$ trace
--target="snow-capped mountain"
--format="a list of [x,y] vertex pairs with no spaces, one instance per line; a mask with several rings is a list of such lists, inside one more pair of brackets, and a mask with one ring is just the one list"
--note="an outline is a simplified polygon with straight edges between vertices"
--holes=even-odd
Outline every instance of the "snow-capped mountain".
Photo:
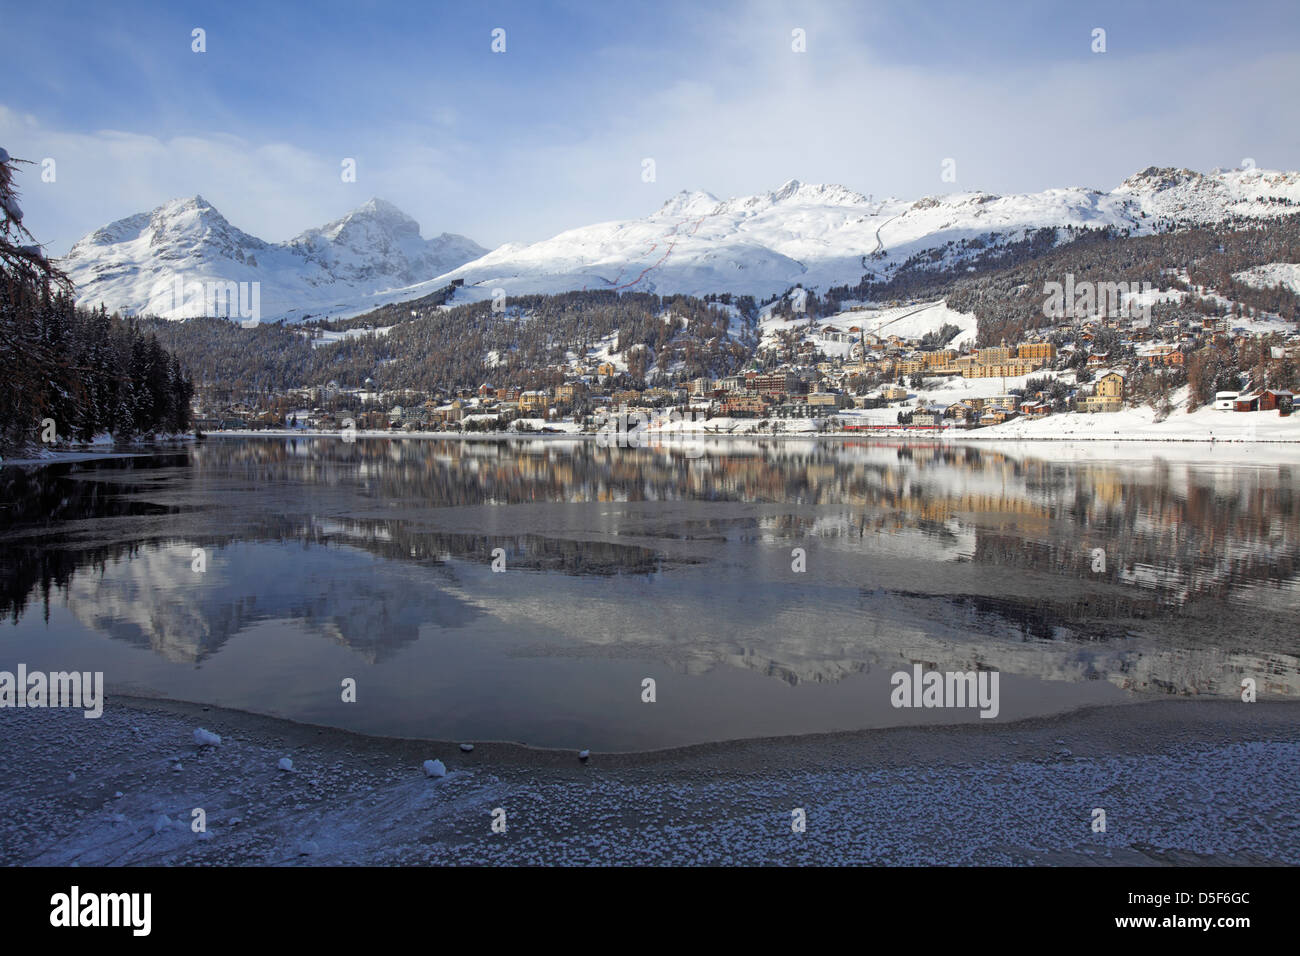
[[1043,228],[1111,226],[1139,234],[1169,227],[1269,217],[1300,212],[1300,173],[1247,169],[1205,173],[1151,166],[1110,191],[1073,187],[1009,196],[964,192],[911,200],[875,199],[841,185],[811,185],[792,180],[765,194],[721,200],[708,192],[680,192],[645,218],[597,223],[530,244],[508,243],[488,253],[459,235],[422,240],[415,222],[387,203],[374,200],[342,219],[275,246],[238,231],[200,198],[175,202],[106,227],[77,243],[65,262],[83,301],[165,314],[171,291],[152,295],[157,281],[177,274],[228,281],[262,280],[262,317],[357,314],[381,304],[419,297],[460,279],[459,300],[490,298],[498,288],[511,295],[597,289],[696,294],[729,292],[765,298],[799,284],[816,291],[858,282],[866,273],[884,279],[919,252],[936,265],[951,263]]
[[79,304],[173,317],[195,314],[197,296],[176,295],[176,283],[258,283],[259,318],[264,320],[361,311],[392,300],[386,294],[444,273],[488,251],[462,236],[445,233],[433,239],[422,239],[418,223],[388,202],[375,198],[339,219],[283,243],[268,243],[236,228],[201,196],[170,201],[154,210],[111,223],[77,242],[62,263],[77,288]]
[[1300,173],[1250,169],[1202,174],[1187,170],[1150,167],[1109,192],[1082,188],[1061,188],[1028,195],[997,196],[981,192],[957,193],[914,200],[873,199],[840,185],[811,185],[792,180],[766,194],[722,200],[706,192],[681,192],[644,219],[608,222],[575,229],[531,245],[508,244],[433,281],[431,288],[462,278],[468,295],[488,295],[493,287],[512,293],[549,292],[585,288],[698,294],[721,292],[767,296],[798,284],[818,290],[859,281],[867,272],[884,278],[915,253],[940,249],[935,262],[950,261],[978,250],[958,247],[962,240],[980,240],[985,244],[1014,240],[1040,228],[1115,226],[1138,234],[1174,224],[1217,223],[1233,217],[1259,218],[1300,211]]

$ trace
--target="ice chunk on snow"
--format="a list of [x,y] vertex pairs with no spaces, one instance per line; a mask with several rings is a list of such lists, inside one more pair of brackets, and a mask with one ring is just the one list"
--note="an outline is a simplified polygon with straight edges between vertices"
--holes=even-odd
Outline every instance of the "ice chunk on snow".
[[423,765],[424,771],[428,777],[446,777],[446,768],[442,761],[434,759],[432,760],[426,760]]
[[199,728],[194,731],[193,735],[196,744],[200,746],[215,746],[221,744],[221,737],[203,728]]
[[474,745],[469,743],[463,743],[459,745],[461,751],[468,753],[474,751]]
[[278,764],[278,768],[283,771],[289,772],[293,772],[293,764],[292,760],[286,757],[287,758],[280,758]]

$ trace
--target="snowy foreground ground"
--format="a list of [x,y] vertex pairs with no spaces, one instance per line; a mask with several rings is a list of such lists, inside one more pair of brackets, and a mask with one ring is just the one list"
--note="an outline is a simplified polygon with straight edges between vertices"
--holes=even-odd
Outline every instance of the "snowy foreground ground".
[[[1300,703],[1167,700],[1097,709],[996,727],[904,729],[710,745],[647,755],[593,755],[585,765],[572,754],[485,743],[466,754],[452,744],[372,738],[198,705],[110,697],[102,719],[86,720],[78,710],[7,710],[0,712],[0,863],[50,865],[201,864],[1059,864],[1136,865],[1223,863],[1300,864]],[[420,767],[430,757],[446,763],[448,776],[430,779]],[[200,726],[222,736],[220,746],[199,747],[194,732]],[[192,810],[206,810],[207,835],[191,832]],[[806,810],[807,832],[791,832],[792,809]],[[1106,810],[1107,832],[1090,830],[1093,808]],[[505,809],[506,833],[492,832],[494,809]]]

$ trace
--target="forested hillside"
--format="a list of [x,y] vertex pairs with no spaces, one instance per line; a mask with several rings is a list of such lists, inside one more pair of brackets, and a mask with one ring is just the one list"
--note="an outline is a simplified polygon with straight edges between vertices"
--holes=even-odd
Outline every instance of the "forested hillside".
[[13,176],[24,161],[12,158],[0,148],[0,448],[7,452],[32,446],[39,441],[87,440],[105,432],[120,440],[189,428],[191,387],[179,364],[153,337],[103,310],[88,311],[75,308],[71,283],[46,257],[24,224]]
[[1020,242],[999,247],[958,266],[937,269],[926,255],[909,260],[890,280],[831,290],[827,298],[880,300],[945,298],[952,309],[975,313],[979,322],[979,345],[1017,341],[1025,331],[1050,324],[1043,311],[1045,282],[1062,282],[1067,273],[1077,281],[1150,283],[1154,289],[1173,289],[1191,293],[1177,305],[1156,306],[1155,319],[1181,312],[1196,316],[1224,314],[1227,308],[1213,297],[1202,297],[1196,290],[1207,289],[1235,303],[1239,314],[1267,312],[1300,322],[1300,296],[1285,286],[1262,287],[1237,280],[1233,274],[1265,264],[1300,262],[1300,214],[1267,221],[1234,222],[1133,237],[1110,229],[1044,230]]
[[[224,319],[146,320],[144,326],[180,358],[196,382],[228,384],[237,395],[335,381],[344,386],[360,386],[368,377],[384,388],[411,388],[430,391],[435,388],[472,387],[489,380],[498,385],[541,386],[560,374],[556,368],[595,353],[617,356],[634,382],[725,375],[741,368],[751,350],[729,331],[733,318],[729,307],[686,296],[661,297],[652,294],[587,291],[507,298],[499,307],[488,301],[442,309],[425,300],[388,307],[348,321],[286,326],[275,324],[246,329]],[[345,338],[315,342],[312,337],[322,331],[348,333]]]

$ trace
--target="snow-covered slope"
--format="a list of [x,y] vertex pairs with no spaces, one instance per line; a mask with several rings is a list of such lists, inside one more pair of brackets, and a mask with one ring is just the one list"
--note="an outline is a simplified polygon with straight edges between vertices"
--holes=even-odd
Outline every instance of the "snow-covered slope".
[[980,192],[951,194],[912,201],[872,199],[840,185],[811,185],[792,180],[768,194],[722,200],[706,192],[681,192],[644,219],[600,223],[568,231],[532,245],[508,244],[429,283],[430,288],[463,278],[468,296],[486,297],[498,286],[509,293],[548,292],[587,288],[698,294],[728,292],[766,297],[797,284],[819,290],[859,280],[867,272],[884,278],[915,253],[942,247],[941,261],[974,254],[987,244],[1018,239],[1038,228],[1113,226],[1142,234],[1172,223],[1213,223],[1237,216],[1256,218],[1300,211],[1300,173],[1242,169],[1209,174],[1153,167],[1135,175],[1110,192],[1079,188],[1050,189],[1040,193],[1000,197]]
[[1270,263],[1234,273],[1233,278],[1250,286],[1261,288],[1270,288],[1281,286],[1300,295],[1300,263]]
[[[855,358],[860,348],[858,330],[867,334],[885,337],[892,335],[913,339],[938,331],[945,325],[953,325],[960,331],[946,344],[954,348],[973,346],[977,335],[977,317],[972,313],[961,312],[948,307],[943,300],[929,303],[890,308],[861,308],[815,319],[811,324],[806,317],[785,318],[767,309],[761,311],[759,326],[759,349],[772,348],[779,343],[782,333],[798,332],[800,340],[813,341],[820,352],[829,357]],[[847,334],[842,338],[827,339],[820,334],[824,328]]]
[[393,299],[386,294],[443,273],[483,254],[486,250],[465,237],[445,233],[433,239],[422,239],[417,222],[389,203],[374,198],[342,218],[283,243],[270,244],[236,228],[202,197],[173,200],[148,213],[137,214],[104,227],[77,242],[62,263],[76,285],[79,304],[175,317],[194,313],[190,303],[175,295],[175,283],[257,283],[261,320],[360,311]]
[[512,294],[595,289],[697,294],[724,292],[767,298],[798,284],[818,291],[859,281],[866,273],[884,279],[919,252],[935,264],[956,262],[1040,229],[1111,226],[1141,234],[1174,225],[1203,224],[1300,212],[1300,173],[1251,169],[1199,173],[1188,170],[1150,167],[1109,192],[1073,187],[1007,197],[971,191],[915,200],[875,199],[839,185],[810,185],[791,180],[770,193],[724,200],[704,191],[678,193],[645,218],[587,225],[532,244],[508,243],[488,253],[460,235],[422,240],[415,222],[387,203],[375,199],[342,219],[278,245],[267,244],[234,228],[201,198],[174,201],[156,210],[116,222],[79,241],[64,262],[84,302],[162,313],[171,296],[169,287],[155,295],[160,278],[169,282],[174,274],[217,281],[262,281],[262,318],[355,314],[385,303],[420,297],[457,279],[465,282],[458,299],[486,299],[498,288]]

